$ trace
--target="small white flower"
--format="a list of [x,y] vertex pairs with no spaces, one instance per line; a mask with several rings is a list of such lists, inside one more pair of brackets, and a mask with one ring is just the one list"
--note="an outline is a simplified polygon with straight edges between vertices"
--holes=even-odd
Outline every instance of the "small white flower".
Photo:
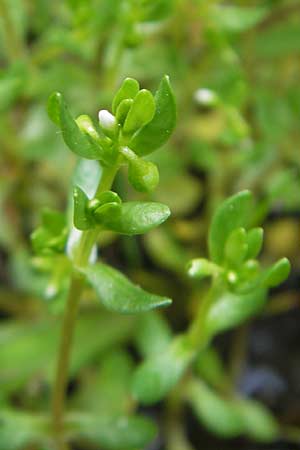
[[98,114],[99,122],[100,126],[105,130],[113,131],[115,128],[117,123],[116,120],[115,116],[110,113],[109,111],[105,110],[100,110]]
[[217,96],[215,92],[209,89],[205,88],[202,88],[195,91],[194,96],[195,101],[201,105],[207,106],[211,106],[216,104],[217,100]]

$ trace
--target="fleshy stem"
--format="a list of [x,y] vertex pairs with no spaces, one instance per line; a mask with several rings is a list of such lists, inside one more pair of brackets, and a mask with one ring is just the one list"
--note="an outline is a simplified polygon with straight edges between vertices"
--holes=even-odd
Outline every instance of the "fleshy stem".
[[[91,252],[97,240],[99,229],[83,231],[75,253],[73,263],[74,268],[72,276],[63,319],[60,344],[59,348],[57,366],[53,392],[52,407],[52,416],[53,430],[55,435],[57,450],[67,450],[67,445],[64,441],[63,435],[66,392],[72,345],[75,326],[79,303],[84,287],[84,279],[77,269],[85,267],[88,264]],[[113,167],[107,168],[103,168],[101,179],[95,197],[102,192],[110,189],[116,174],[119,168],[119,164],[117,163]]]

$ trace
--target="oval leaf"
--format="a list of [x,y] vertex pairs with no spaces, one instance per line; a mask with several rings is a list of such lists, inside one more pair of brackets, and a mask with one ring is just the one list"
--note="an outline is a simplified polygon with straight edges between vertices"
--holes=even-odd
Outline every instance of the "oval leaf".
[[263,242],[263,229],[259,227],[249,230],[247,237],[248,249],[247,255],[247,259],[254,259],[257,257],[261,250]]
[[154,115],[155,111],[155,101],[153,96],[151,92],[145,89],[139,91],[135,98],[134,97],[133,103],[127,115],[123,128],[124,133],[132,133],[134,132],[151,121]]
[[126,78],[123,82],[121,86],[115,95],[112,104],[112,110],[113,114],[115,114],[119,105],[123,100],[130,99],[134,99],[134,97],[138,94],[139,90],[139,84],[137,80],[130,78]]
[[232,231],[240,227],[247,227],[251,215],[253,211],[253,205],[252,207],[253,198],[250,191],[245,190],[225,200],[217,209],[213,217],[210,228],[208,242],[211,259],[215,262],[219,264],[223,263],[225,243]]
[[216,434],[223,437],[232,437],[240,435],[244,430],[244,422],[238,410],[232,401],[224,399],[218,395],[201,381],[192,381],[188,387],[188,399],[192,406],[199,420],[204,424],[207,429]]
[[97,264],[89,266],[83,270],[89,282],[95,290],[100,301],[107,309],[125,314],[133,314],[150,310],[157,307],[171,304],[171,299],[150,293],[144,290],[139,286],[134,284],[119,271],[103,263],[97,263]]
[[156,227],[165,221],[170,216],[170,211],[168,207],[160,203],[152,202],[127,202],[120,205],[112,211],[107,205],[107,209],[103,207],[95,212],[96,219],[104,228],[121,234],[132,235],[142,234]]
[[153,118],[150,122],[135,133],[129,144],[130,148],[140,155],[146,155],[152,152],[166,143],[174,129],[176,122],[176,107],[175,100],[168,76],[164,76],[155,95],[155,113]]

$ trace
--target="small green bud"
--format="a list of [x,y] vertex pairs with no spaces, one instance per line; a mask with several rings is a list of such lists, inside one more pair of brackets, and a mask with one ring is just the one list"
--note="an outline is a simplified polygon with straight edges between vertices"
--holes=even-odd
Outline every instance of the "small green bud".
[[149,161],[145,161],[139,158],[129,160],[128,178],[130,183],[137,191],[142,192],[150,192],[155,189],[159,182],[159,173],[156,165]]
[[116,119],[115,116],[108,111],[106,110],[100,110],[98,114],[99,122],[99,124],[102,130],[106,136],[113,139],[115,138],[118,131],[118,124]]
[[189,262],[187,268],[187,272],[190,277],[195,278],[201,279],[208,276],[212,276],[217,274],[221,271],[220,267],[215,264],[204,258],[196,258],[198,259],[194,259]]

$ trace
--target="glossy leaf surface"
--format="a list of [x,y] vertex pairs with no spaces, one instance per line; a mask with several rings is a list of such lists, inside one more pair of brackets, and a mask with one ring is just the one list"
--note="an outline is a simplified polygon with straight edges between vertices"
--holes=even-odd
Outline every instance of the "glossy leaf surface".
[[140,155],[146,155],[152,152],[166,143],[172,133],[176,123],[176,106],[173,92],[168,77],[164,76],[155,95],[155,113],[153,119],[148,124],[143,127],[134,135],[129,144],[130,148]]
[[240,227],[247,227],[252,212],[253,202],[252,194],[248,191],[242,191],[224,201],[217,209],[213,217],[209,233],[208,243],[211,259],[215,262],[220,264],[223,263],[225,242],[233,230]]
[[89,282],[95,290],[100,301],[107,309],[124,314],[133,314],[148,311],[156,307],[169,305],[171,302],[170,298],[163,297],[147,292],[139,286],[134,284],[119,271],[103,263],[98,263],[85,268],[84,272]]

